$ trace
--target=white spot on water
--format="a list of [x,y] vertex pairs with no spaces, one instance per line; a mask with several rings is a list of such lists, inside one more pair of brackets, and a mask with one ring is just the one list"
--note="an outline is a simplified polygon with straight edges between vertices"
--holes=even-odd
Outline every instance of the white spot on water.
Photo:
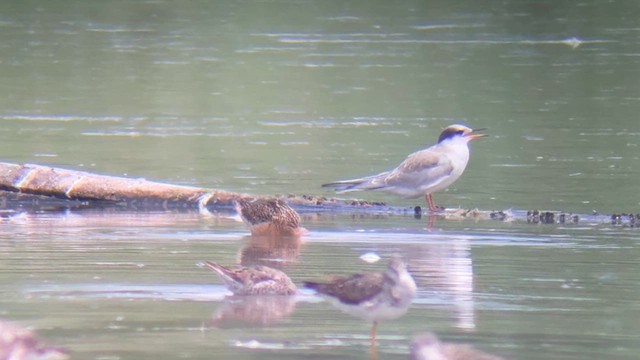
[[381,258],[378,254],[371,252],[367,252],[369,253],[362,254],[360,257],[361,260],[368,263],[374,263],[378,262]]

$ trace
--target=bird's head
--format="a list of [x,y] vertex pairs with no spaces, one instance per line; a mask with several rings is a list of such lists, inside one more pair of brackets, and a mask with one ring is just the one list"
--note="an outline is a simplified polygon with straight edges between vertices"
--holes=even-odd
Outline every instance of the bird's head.
[[487,129],[482,128],[480,129],[472,129],[463,125],[453,124],[444,129],[440,135],[438,139],[438,144],[446,140],[457,138],[462,138],[468,141],[482,137],[488,136],[488,134],[478,133]]
[[394,254],[391,258],[388,264],[386,272],[387,276],[395,280],[399,279],[406,271],[407,273],[407,268],[401,257],[397,254]]

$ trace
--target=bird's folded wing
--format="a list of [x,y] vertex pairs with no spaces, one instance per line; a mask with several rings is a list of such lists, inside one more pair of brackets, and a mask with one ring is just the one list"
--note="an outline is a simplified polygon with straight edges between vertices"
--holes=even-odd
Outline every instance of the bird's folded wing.
[[338,298],[342,302],[346,304],[358,304],[368,300],[380,293],[382,290],[384,279],[382,273],[367,273],[365,274],[358,274],[346,277],[342,277],[336,278],[331,286],[316,288],[319,292]]
[[389,187],[398,184],[405,186],[418,186],[423,182],[431,182],[436,183],[441,179],[451,174],[453,170],[453,166],[450,160],[447,156],[427,150],[422,150],[411,155],[404,161],[386,177],[385,182]]

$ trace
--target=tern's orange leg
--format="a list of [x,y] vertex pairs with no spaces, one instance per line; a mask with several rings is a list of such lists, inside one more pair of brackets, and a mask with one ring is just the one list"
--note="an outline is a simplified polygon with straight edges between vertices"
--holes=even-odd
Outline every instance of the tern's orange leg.
[[425,198],[428,204],[430,212],[437,212],[438,209],[436,207],[433,201],[432,196],[430,193],[428,194],[426,194]]

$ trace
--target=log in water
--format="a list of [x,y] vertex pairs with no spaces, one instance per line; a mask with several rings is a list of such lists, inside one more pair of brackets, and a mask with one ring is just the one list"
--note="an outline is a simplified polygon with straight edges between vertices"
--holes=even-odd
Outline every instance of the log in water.
[[[162,183],[139,178],[135,179],[95,174],[81,171],[64,169],[32,164],[16,164],[0,162],[0,208],[9,213],[22,210],[55,211],[63,209],[81,209],[116,208],[128,211],[142,211],[175,210],[208,212],[233,211],[233,204],[236,199],[263,197],[212,189]],[[390,206],[384,203],[349,199],[328,198],[323,196],[290,194],[285,196],[289,205],[300,212],[334,212],[339,213],[352,212],[376,215],[381,213],[400,214],[417,217],[435,217],[447,219],[461,219],[512,221],[525,221],[531,224],[611,223],[613,225],[640,227],[640,214],[622,212],[610,215],[598,214],[574,214],[560,211],[516,210],[492,211],[473,209],[445,209],[435,214],[430,214],[419,206],[411,207]]]

